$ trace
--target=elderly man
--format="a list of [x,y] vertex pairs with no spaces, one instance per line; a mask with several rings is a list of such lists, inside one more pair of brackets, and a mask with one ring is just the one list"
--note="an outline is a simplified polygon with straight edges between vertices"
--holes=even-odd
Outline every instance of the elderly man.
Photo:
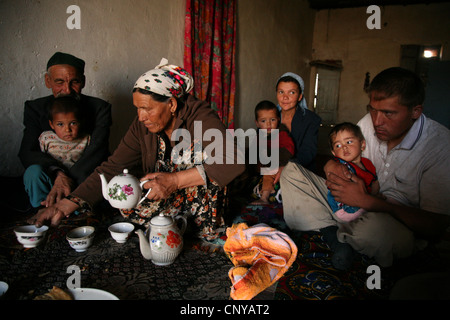
[[[66,196],[92,172],[109,154],[109,137],[111,122],[111,105],[104,100],[80,94],[85,85],[84,69],[85,65],[84,61],[70,54],[57,52],[49,59],[45,76],[45,85],[52,91],[52,95],[34,100],[25,102],[23,123],[24,127],[23,137],[19,153],[19,157],[23,165],[27,169],[33,166],[33,170],[26,170],[24,177],[25,191],[33,190],[33,194],[37,196],[30,200],[32,206],[36,208],[42,205],[48,207]],[[48,154],[41,152],[38,140],[41,133],[47,130],[51,130],[48,119],[48,107],[54,99],[63,96],[72,96],[80,100],[83,111],[86,115],[86,130],[91,136],[91,141],[80,159],[69,169],[64,168],[60,163]],[[47,190],[40,195],[37,189],[45,186],[36,177],[43,179],[52,185],[51,190]]]
[[[450,187],[450,173],[447,167],[450,151],[447,146],[450,142],[450,130],[423,115],[424,87],[419,77],[410,71],[400,68],[390,68],[383,71],[374,78],[369,89],[370,102],[368,106],[369,113],[358,123],[366,139],[366,147],[363,156],[372,160],[376,168],[383,198],[368,194],[361,179],[351,174],[335,161],[331,161],[324,167],[327,177],[326,181],[294,163],[289,163],[282,172],[281,185],[283,192],[284,215],[287,223],[292,229],[321,231],[333,252],[333,265],[337,268],[346,269],[351,266],[352,248],[375,259],[382,266],[390,266],[395,258],[407,257],[413,253],[416,238],[437,241],[442,238],[450,223],[450,198],[448,194]],[[350,223],[337,223],[327,202],[327,187],[339,202],[366,209],[367,213]]]

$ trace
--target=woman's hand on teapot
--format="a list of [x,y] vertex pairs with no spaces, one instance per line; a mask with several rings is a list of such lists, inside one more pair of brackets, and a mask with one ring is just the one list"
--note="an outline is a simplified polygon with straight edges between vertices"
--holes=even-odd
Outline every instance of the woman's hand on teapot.
[[156,200],[166,199],[174,192],[178,189],[178,177],[176,173],[156,172],[158,173],[152,173],[148,174],[141,178],[141,181],[149,180],[143,185],[144,189],[150,189],[151,187],[151,192],[146,196],[150,200]]

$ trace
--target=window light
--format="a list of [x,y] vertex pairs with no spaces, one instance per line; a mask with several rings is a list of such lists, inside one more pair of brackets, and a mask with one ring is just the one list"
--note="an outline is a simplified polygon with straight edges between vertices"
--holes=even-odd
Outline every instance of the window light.
[[426,58],[435,58],[439,56],[439,50],[437,49],[429,48],[425,48],[423,51],[423,57]]

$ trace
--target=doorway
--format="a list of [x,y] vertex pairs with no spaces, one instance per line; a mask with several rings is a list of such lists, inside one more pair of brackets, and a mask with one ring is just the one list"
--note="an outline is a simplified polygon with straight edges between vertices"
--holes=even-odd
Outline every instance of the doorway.
[[336,123],[337,115],[341,70],[317,66],[315,73],[314,105],[315,112],[322,118],[322,125],[333,125]]
[[321,125],[319,129],[318,154],[323,155],[331,155],[331,154],[328,144],[328,134],[333,126],[336,124],[339,99],[340,78],[342,66],[340,61],[332,61],[332,63],[323,61],[316,61],[311,64],[314,87],[313,102],[314,111],[321,117],[322,121]]

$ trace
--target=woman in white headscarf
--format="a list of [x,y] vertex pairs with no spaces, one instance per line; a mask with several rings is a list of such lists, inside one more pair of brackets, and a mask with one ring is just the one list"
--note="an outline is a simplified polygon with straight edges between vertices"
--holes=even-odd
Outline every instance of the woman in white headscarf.
[[[51,220],[52,224],[58,224],[61,219],[68,217],[76,210],[84,209],[89,210],[102,200],[101,183],[99,177],[100,172],[104,174],[108,180],[121,173],[126,168],[132,174],[144,180],[151,180],[143,186],[151,190],[146,199],[130,211],[120,210],[123,216],[138,224],[147,225],[152,217],[161,213],[172,216],[181,214],[193,218],[198,236],[209,241],[214,241],[226,230],[223,216],[226,202],[226,185],[245,170],[245,165],[238,164],[236,150],[226,150],[226,130],[216,113],[206,102],[198,100],[188,93],[193,89],[193,77],[181,67],[168,64],[167,59],[162,59],[158,66],[140,76],[133,88],[133,103],[137,111],[137,116],[112,156],[100,166],[70,195],[53,206],[40,211],[30,222],[40,225],[47,220]],[[206,161],[205,148],[211,143],[210,138],[204,141],[204,132],[212,128],[223,135],[223,150],[214,149],[216,162]],[[185,153],[171,153],[177,146],[178,140],[173,138],[172,133],[183,131],[191,136],[190,147],[192,151],[189,159],[180,159]],[[221,157],[217,160],[218,153]]]
[[[294,161],[309,170],[313,172],[317,170],[315,161],[318,145],[318,133],[321,122],[321,118],[316,114],[308,109],[304,95],[304,80],[298,75],[291,72],[287,72],[278,79],[276,86],[277,107],[281,115],[281,122],[288,130],[295,146],[295,152],[294,157],[289,161]],[[270,202],[280,202],[282,192],[280,182],[281,173],[284,167],[280,167],[275,177],[273,189],[276,191],[269,195]],[[260,179],[254,190],[252,197],[257,198],[261,197],[262,179]]]
[[304,81],[300,76],[291,72],[289,72],[282,75],[277,82],[276,88],[276,92],[278,107],[281,112],[281,121],[289,130],[295,144],[295,156],[293,160],[309,170],[316,171],[315,160],[317,152],[318,142],[318,132],[321,122],[321,118],[316,114],[308,109],[304,95]]

